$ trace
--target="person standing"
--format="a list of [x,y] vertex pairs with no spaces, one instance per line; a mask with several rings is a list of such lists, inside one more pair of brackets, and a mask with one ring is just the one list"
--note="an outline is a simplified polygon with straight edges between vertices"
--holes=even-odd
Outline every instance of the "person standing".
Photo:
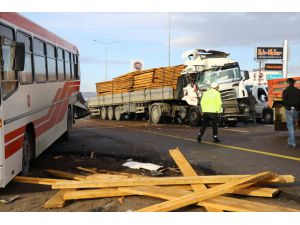
[[249,92],[248,97],[249,113],[253,118],[254,127],[255,125],[256,127],[256,111],[255,106],[257,103],[256,98],[253,96],[252,92]]
[[202,109],[203,116],[203,120],[201,128],[199,134],[197,138],[198,143],[200,143],[207,127],[208,126],[210,121],[212,122],[213,138],[213,142],[217,143],[222,141],[218,138],[218,116],[222,109],[222,104],[221,95],[219,91],[218,92],[219,87],[218,83],[214,82],[211,84],[211,88],[204,92],[202,95],[200,104]]
[[287,82],[289,86],[284,90],[282,95],[283,103],[284,108],[285,106],[286,123],[288,131],[288,146],[291,147],[295,148],[296,146],[295,133],[296,126],[298,119],[298,113],[300,109],[300,91],[298,88],[294,87],[295,81],[293,78],[288,78],[286,82]]

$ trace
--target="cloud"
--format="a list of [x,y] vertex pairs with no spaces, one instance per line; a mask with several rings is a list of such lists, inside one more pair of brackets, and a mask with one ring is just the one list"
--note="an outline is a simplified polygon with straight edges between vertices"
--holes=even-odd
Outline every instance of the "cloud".
[[300,36],[300,29],[297,29],[300,22],[300,13],[194,13],[192,14],[180,13],[173,16],[174,29],[181,32],[179,35],[172,38],[172,46],[184,48],[195,46],[224,47],[236,47],[250,45],[255,45],[259,43],[278,43],[285,39],[292,41],[298,41]]

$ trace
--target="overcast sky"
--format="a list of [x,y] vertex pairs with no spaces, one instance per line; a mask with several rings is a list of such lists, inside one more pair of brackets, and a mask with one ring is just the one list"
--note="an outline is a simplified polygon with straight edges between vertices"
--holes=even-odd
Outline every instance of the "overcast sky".
[[[94,39],[104,42],[118,42],[107,46],[108,50],[108,79],[113,78],[130,71],[130,59],[144,59],[145,68],[168,66],[168,37],[169,15],[171,19],[171,65],[182,64],[181,53],[187,50],[198,48],[222,50],[231,53],[230,57],[240,63],[241,69],[251,70],[258,67],[258,63],[254,61],[255,47],[259,46],[274,47],[280,47],[284,39],[289,40],[290,53],[289,68],[290,75],[300,75],[300,13],[170,13],[52,13],[21,13],[26,17],[41,25],[77,46],[80,50],[81,58],[82,90],[95,91],[95,82],[105,81],[105,46],[95,42]],[[281,61],[268,61],[276,63]]]

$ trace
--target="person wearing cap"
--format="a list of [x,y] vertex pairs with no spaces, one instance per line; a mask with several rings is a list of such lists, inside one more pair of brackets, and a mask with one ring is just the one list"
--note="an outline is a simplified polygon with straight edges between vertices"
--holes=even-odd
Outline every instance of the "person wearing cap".
[[213,138],[213,142],[217,143],[222,141],[218,138],[218,116],[222,109],[221,93],[218,91],[219,87],[218,83],[214,82],[211,84],[211,88],[206,91],[202,94],[201,101],[200,103],[203,115],[203,120],[201,128],[199,134],[197,138],[198,143],[200,143],[203,135],[210,121],[212,122]]
[[288,131],[288,146],[291,147],[295,148],[296,146],[295,133],[296,125],[298,121],[298,113],[300,109],[300,91],[298,88],[294,87],[295,81],[293,78],[289,78],[285,81],[287,82],[289,86],[284,90],[282,95],[283,105],[285,107],[286,123]]

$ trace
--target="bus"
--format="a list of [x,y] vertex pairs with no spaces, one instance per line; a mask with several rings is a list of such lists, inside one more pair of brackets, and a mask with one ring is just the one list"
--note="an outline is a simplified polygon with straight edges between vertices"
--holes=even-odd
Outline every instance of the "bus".
[[74,109],[80,95],[79,51],[77,47],[17,13],[12,13],[0,12],[0,56],[1,78],[0,83],[1,87],[0,108],[0,187],[5,187],[16,175],[20,173],[24,175],[28,174],[30,161],[38,156],[60,137],[68,139],[74,120]]

